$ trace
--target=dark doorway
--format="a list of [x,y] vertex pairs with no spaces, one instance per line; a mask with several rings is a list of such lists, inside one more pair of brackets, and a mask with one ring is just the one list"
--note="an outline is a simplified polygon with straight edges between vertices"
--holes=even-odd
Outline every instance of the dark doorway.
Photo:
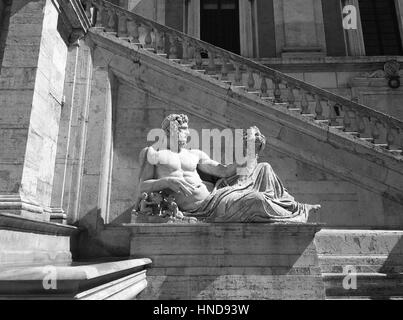
[[396,9],[394,0],[359,0],[359,5],[362,24],[366,55],[370,56],[379,55],[402,55],[402,46]]
[[200,27],[201,35],[201,39],[214,45],[233,52],[239,54],[240,52],[239,16],[239,9],[238,0],[201,0],[201,10],[200,15],[201,23]]

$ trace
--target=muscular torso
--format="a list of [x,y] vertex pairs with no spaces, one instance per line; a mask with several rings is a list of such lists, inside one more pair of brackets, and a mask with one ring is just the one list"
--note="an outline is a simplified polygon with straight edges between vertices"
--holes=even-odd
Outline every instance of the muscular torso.
[[155,165],[156,169],[156,178],[174,177],[183,178],[194,187],[192,195],[186,196],[182,193],[176,193],[175,196],[176,202],[181,210],[186,211],[190,211],[198,208],[201,202],[203,202],[210,193],[206,184],[204,184],[197,172],[197,166],[199,162],[199,154],[190,150],[184,149],[177,153],[167,150],[155,151],[154,148],[151,152],[155,153],[159,160],[159,163]]

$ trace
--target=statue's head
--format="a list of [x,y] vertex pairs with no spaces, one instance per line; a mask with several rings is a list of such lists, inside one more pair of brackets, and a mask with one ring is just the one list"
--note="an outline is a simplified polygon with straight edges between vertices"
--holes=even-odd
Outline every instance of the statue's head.
[[188,138],[190,134],[188,126],[188,119],[187,115],[181,114],[169,114],[163,121],[161,125],[163,130],[166,134],[171,140],[173,139],[177,141],[179,147],[186,145]]
[[145,192],[144,191],[141,195],[141,199],[143,200],[147,200],[148,196],[149,195]]
[[244,131],[244,135],[243,136],[245,145],[248,141],[250,142],[254,142],[255,144],[255,150],[256,154],[260,154],[264,149],[266,144],[266,138],[260,131],[257,126],[253,126]]

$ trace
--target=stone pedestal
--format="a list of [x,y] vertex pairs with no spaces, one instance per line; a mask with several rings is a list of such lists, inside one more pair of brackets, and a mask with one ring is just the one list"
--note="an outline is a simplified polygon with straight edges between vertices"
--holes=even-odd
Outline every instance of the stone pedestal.
[[324,299],[324,288],[313,239],[320,226],[313,224],[300,225],[294,224],[228,224],[199,224],[195,225],[183,224],[132,224],[127,226],[131,231],[131,255],[135,257],[143,256],[151,259],[154,263],[148,273],[149,286],[138,298],[143,299]]

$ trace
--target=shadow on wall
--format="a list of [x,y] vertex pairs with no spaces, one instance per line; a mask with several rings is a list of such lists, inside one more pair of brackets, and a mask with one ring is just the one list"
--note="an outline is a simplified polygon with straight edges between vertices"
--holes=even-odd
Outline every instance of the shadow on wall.
[[10,20],[12,0],[2,0],[0,3],[0,70],[2,65],[6,40],[7,38]]
[[107,258],[128,257],[130,253],[130,234],[128,229],[120,226],[114,227],[105,225],[99,208],[94,208],[85,215],[77,224],[80,233],[71,241],[71,248],[73,256],[73,261],[79,261],[102,258]]
[[371,299],[390,299],[393,297],[403,297],[403,238],[402,236],[390,252],[387,259],[381,268],[380,273],[386,273],[386,278],[380,279],[377,287],[371,290]]

